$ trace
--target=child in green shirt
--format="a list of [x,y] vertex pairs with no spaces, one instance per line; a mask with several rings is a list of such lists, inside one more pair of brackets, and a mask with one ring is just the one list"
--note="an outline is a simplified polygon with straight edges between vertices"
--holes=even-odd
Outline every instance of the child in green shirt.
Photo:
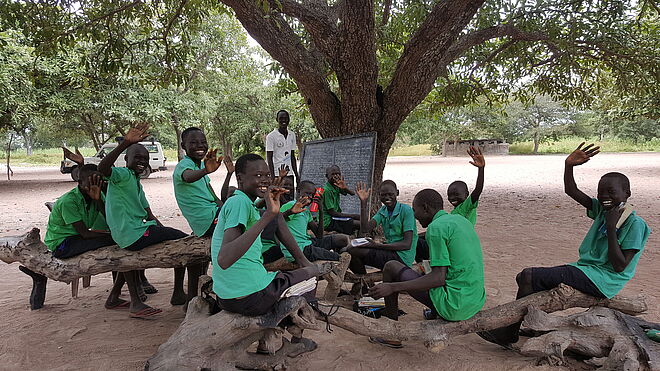
[[[326,260],[339,261],[339,256],[338,252],[349,245],[349,239],[347,235],[341,234],[336,234],[323,236],[323,225],[314,221],[312,214],[307,208],[312,202],[321,203],[320,198],[315,198],[316,188],[314,183],[310,181],[305,180],[300,183],[298,191],[298,199],[289,201],[283,204],[280,210],[281,211],[288,226],[298,245],[302,250],[304,255],[309,261]],[[290,261],[294,260],[286,248],[280,246],[281,250],[284,257]],[[323,208],[319,207],[319,220],[323,220]],[[311,237],[308,233],[308,229],[314,232],[315,237]]]
[[[398,320],[398,294],[404,291],[420,302],[430,307],[438,315],[447,321],[459,321],[469,319],[481,310],[485,302],[484,272],[482,251],[479,239],[471,223],[463,217],[446,213],[443,209],[443,198],[436,190],[426,189],[419,192],[413,200],[413,208],[415,217],[423,227],[427,228],[427,238],[430,248],[430,260],[431,272],[421,275],[402,263],[394,260],[388,261],[383,270],[383,283],[372,287],[368,294],[374,298],[385,297],[384,315],[394,320]],[[370,341],[392,347],[401,347],[400,342],[371,337]]]
[[[451,214],[461,215],[470,221],[473,226],[476,225],[478,200],[483,190],[484,179],[485,160],[481,148],[470,146],[467,152],[472,158],[471,164],[479,169],[476,184],[474,190],[470,194],[466,183],[462,181],[454,181],[448,186],[447,193],[447,198],[449,202],[454,208],[451,212]],[[429,259],[429,248],[423,232],[419,237],[416,254],[416,261],[421,262]]]
[[357,274],[366,274],[365,264],[382,270],[387,262],[393,260],[402,263],[406,266],[411,266],[414,262],[417,243],[417,228],[413,211],[411,207],[397,201],[399,192],[395,183],[391,180],[384,180],[379,187],[379,195],[382,205],[373,218],[369,219],[368,201],[372,191],[363,183],[358,183],[356,192],[361,202],[361,234],[367,234],[374,230],[378,225],[382,225],[386,243],[378,243],[371,240],[367,244],[356,247],[349,247],[347,251],[351,254],[351,260],[350,269]]
[[[125,136],[123,141],[101,160],[98,166],[99,171],[108,179],[108,191],[106,201],[106,210],[107,222],[113,238],[119,247],[133,251],[137,251],[162,241],[178,239],[187,236],[184,232],[168,227],[164,227],[153,214],[147,201],[141,184],[139,175],[149,166],[149,153],[146,148],[138,143],[148,135],[147,131],[149,126],[145,123],[131,128]],[[130,317],[145,318],[158,314],[162,310],[150,307],[143,303],[138,294],[137,284],[143,284],[146,279],[143,272],[131,271],[123,274],[127,282],[131,296],[130,310]],[[175,268],[175,283],[174,292],[170,301],[174,305],[186,304],[186,296],[183,290],[183,276],[186,268]],[[126,168],[113,167],[114,162],[125,149]]]
[[[650,233],[650,229],[644,220],[633,211],[625,219],[621,220],[625,205],[631,194],[629,179],[623,174],[612,171],[602,176],[598,183],[597,198],[592,198],[577,188],[572,169],[587,162],[598,153],[600,148],[590,144],[583,148],[584,142],[565,159],[564,185],[566,193],[586,209],[588,218],[595,219],[579,248],[579,258],[577,262],[555,267],[540,267],[526,268],[516,276],[518,287],[517,298],[521,298],[536,292],[552,289],[563,283],[587,294],[601,298],[613,298],[634,275],[636,267]],[[507,347],[511,344],[517,342],[520,322],[505,328],[479,333],[484,339]]]
[[[281,187],[271,185],[270,170],[261,156],[254,154],[247,154],[239,158],[235,165],[238,188],[222,207],[218,219],[218,224],[213,235],[211,246],[213,289],[219,299],[219,304],[222,309],[249,316],[263,315],[273,309],[286,289],[302,281],[328,273],[332,267],[329,263],[321,265],[313,264],[305,257],[288,228],[280,211],[280,196],[287,191]],[[302,268],[286,272],[267,272],[263,265],[262,254],[262,245],[260,235],[268,223],[275,219],[279,221],[277,233],[279,239]],[[261,217],[255,203],[258,197],[265,199],[266,210]],[[291,342],[303,342],[303,337],[294,337]],[[308,338],[305,342],[312,343]]]
[[332,165],[326,169],[326,175],[327,181],[324,187],[324,192],[322,197],[324,212],[323,222],[324,230],[329,231],[334,231],[349,235],[360,228],[360,223],[359,221],[360,215],[343,213],[340,204],[340,195],[356,195],[353,191],[348,188],[341,173],[340,168],[336,165]]

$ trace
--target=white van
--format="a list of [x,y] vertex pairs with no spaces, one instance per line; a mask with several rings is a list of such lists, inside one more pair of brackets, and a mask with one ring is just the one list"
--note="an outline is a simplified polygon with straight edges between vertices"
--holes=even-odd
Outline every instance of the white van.
[[[148,178],[152,172],[158,171],[167,170],[165,163],[166,159],[161,144],[155,140],[139,142],[150,152],[149,165],[140,176],[142,178]],[[117,143],[105,143],[93,157],[84,157],[84,164],[99,164],[101,160],[117,146]],[[61,163],[60,171],[64,174],[69,173],[74,181],[78,181],[78,165],[69,159],[64,159]],[[113,165],[119,167],[125,167],[126,163],[124,158],[126,151],[123,151]]]

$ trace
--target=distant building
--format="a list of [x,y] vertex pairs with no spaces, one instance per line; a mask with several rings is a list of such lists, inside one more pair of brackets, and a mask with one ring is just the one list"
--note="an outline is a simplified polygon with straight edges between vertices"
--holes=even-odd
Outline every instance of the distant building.
[[480,147],[484,155],[509,155],[509,144],[501,139],[472,139],[470,140],[461,140],[457,141],[449,140],[444,143],[442,147],[442,156],[467,156],[467,151],[470,146]]

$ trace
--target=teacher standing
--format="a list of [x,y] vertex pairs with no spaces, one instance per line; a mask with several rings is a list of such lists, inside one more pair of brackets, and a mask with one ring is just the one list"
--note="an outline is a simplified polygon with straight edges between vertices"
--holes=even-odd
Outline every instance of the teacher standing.
[[276,119],[279,127],[275,129],[266,136],[266,148],[267,162],[270,169],[271,177],[274,180],[276,168],[278,169],[283,165],[295,175],[296,182],[299,182],[299,178],[295,153],[297,146],[296,137],[294,132],[288,130],[289,121],[290,121],[289,113],[285,110],[279,110],[276,115]]

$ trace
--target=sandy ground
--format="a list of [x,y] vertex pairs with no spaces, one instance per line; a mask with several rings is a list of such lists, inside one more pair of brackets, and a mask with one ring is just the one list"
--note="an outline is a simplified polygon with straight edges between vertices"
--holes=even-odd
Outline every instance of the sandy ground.
[[[111,274],[94,275],[91,288],[81,289],[78,299],[71,299],[69,286],[59,282],[49,282],[45,308],[30,312],[28,301],[31,280],[17,269],[19,264],[0,264],[0,310],[4,315],[0,325],[0,369],[104,369],[133,370],[142,369],[144,362],[174,331],[184,316],[181,308],[169,306],[172,283],[172,270],[152,269],[146,273],[161,292],[150,297],[148,304],[164,308],[164,313],[159,319],[151,321],[129,319],[126,312],[105,310],[102,305],[111,284]],[[578,247],[590,223],[583,210],[562,191],[563,156],[504,156],[487,158],[486,181],[480,203],[477,230],[483,244],[488,308],[512,300],[516,289],[514,277],[523,267],[556,265],[577,260]],[[535,365],[535,361],[484,342],[474,334],[458,338],[441,354],[431,354],[420,344],[408,344],[404,349],[394,350],[371,344],[364,338],[335,328],[331,334],[321,331],[309,334],[320,345],[318,350],[293,361],[293,368],[302,370],[331,369],[372,369],[386,365],[389,369],[426,370],[434,365],[459,369],[547,369]],[[660,152],[630,154],[601,154],[575,172],[577,183],[587,194],[594,195],[599,177],[607,171],[622,171],[631,178],[632,194],[630,201],[654,231],[639,262],[636,277],[622,290],[625,295],[646,294],[650,310],[643,318],[660,322],[659,266],[653,264],[660,256],[657,234],[660,228]],[[55,168],[17,168],[12,182],[0,181],[0,236],[20,235],[34,225],[44,230],[48,215],[44,202],[53,200],[74,186],[68,175],[63,175]],[[410,158],[390,158],[384,177],[396,180],[401,190],[400,201],[410,203],[417,190],[430,187],[437,189],[444,195],[448,184],[455,179],[465,180],[472,189],[478,171],[462,158],[414,157]],[[153,210],[163,223],[190,232],[176,205],[171,184],[171,171],[153,174],[143,185]],[[402,308],[409,313],[401,321],[420,320],[422,307],[405,296]],[[219,189],[225,174],[220,172],[211,176],[214,186]]]

